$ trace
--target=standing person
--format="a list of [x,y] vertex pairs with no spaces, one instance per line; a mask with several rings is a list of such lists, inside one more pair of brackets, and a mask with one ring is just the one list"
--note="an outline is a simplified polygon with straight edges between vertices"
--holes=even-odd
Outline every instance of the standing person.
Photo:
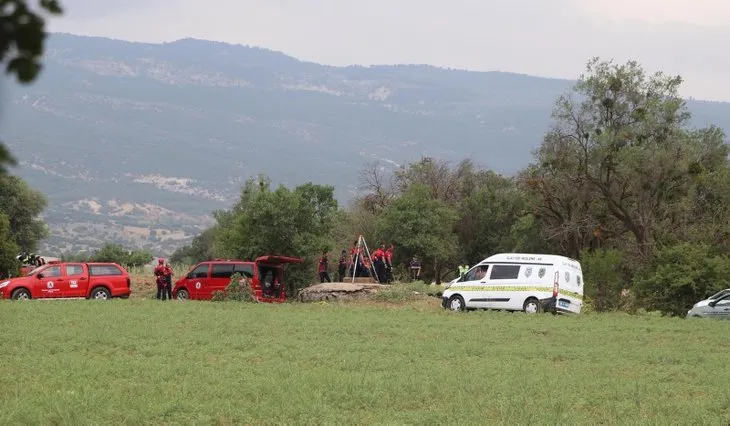
[[164,295],[168,300],[172,300],[172,282],[173,270],[169,262],[165,264],[164,272],[165,284],[165,288]]
[[393,249],[393,244],[390,244],[385,252],[386,275],[386,280],[389,285],[393,282],[392,263]]
[[411,278],[413,281],[417,280],[420,276],[421,265],[421,261],[416,258],[418,257],[414,256],[413,257],[411,261],[410,260],[409,266],[411,273]]
[[469,268],[469,267],[466,261],[463,261],[458,267],[459,278],[461,278],[468,272]]
[[346,250],[342,250],[341,255],[338,262],[338,282],[345,282],[345,275],[347,272],[348,267],[347,254]]
[[327,282],[331,282],[328,271],[329,271],[328,253],[325,251],[319,261],[319,267],[318,269],[321,283]]
[[350,265],[351,269],[348,273],[348,276],[352,276],[359,277],[359,270],[358,266],[359,260],[358,255],[359,251],[358,246],[358,241],[356,240],[353,244],[352,248],[350,250],[351,261]]
[[375,251],[372,255],[372,259],[376,274],[378,282],[381,284],[385,283],[386,279],[385,274],[385,257],[384,244],[381,244]]
[[164,259],[158,259],[158,264],[154,270],[154,274],[157,288],[156,299],[161,300],[163,295],[165,285],[164,270],[165,270],[164,265]]

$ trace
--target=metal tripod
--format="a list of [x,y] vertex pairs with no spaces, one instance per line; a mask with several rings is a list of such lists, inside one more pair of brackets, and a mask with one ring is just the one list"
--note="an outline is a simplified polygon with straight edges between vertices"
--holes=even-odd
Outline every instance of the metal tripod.
[[[358,262],[361,257],[362,250],[363,246],[368,259],[372,259],[372,258],[367,245],[362,235],[359,235],[358,239],[357,248],[357,253],[354,260],[352,276],[352,283],[354,283],[357,269]],[[377,283],[379,283],[378,277],[372,262],[369,262],[370,266],[369,271],[372,277],[374,277]]]

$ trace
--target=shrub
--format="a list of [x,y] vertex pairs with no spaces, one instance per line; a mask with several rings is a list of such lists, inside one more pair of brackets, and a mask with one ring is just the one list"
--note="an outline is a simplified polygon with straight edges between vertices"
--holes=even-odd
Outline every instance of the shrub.
[[657,310],[668,314],[679,315],[683,314],[695,303],[722,289],[730,287],[730,256],[714,254],[712,246],[705,244],[682,243],[675,245],[658,249],[650,266],[635,278],[636,298],[641,301],[641,306],[649,310]]
[[242,276],[241,274],[236,273],[231,278],[230,282],[225,291],[215,291],[212,296],[212,301],[228,301],[251,302],[256,301],[251,286],[251,282],[250,278]]
[[626,308],[626,298],[622,296],[622,290],[626,289],[627,280],[623,253],[614,249],[609,249],[592,252],[584,252],[581,258],[581,262],[584,275],[585,291],[586,298],[591,300],[593,309],[599,312]]

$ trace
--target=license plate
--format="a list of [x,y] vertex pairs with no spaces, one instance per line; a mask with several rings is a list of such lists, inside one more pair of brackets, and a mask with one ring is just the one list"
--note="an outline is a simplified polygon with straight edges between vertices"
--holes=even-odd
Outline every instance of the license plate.
[[564,308],[569,308],[570,302],[561,300],[560,302],[559,300],[559,307]]

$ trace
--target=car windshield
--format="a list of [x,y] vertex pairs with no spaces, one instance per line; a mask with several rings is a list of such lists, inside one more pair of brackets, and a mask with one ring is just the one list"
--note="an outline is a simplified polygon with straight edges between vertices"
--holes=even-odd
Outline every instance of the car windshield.
[[717,293],[709,298],[711,300],[715,300],[730,294],[730,289],[726,289]]

